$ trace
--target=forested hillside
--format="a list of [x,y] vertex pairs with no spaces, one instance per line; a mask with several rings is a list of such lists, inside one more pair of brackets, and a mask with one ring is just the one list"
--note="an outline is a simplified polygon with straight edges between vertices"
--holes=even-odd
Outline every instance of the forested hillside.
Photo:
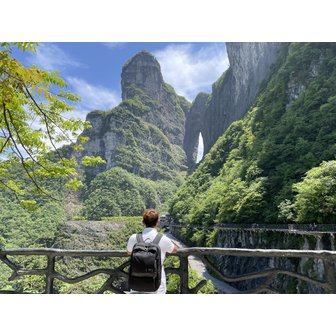
[[190,108],[190,104],[185,98],[177,95],[172,87],[163,81],[160,66],[154,56],[145,51],[141,51],[124,64],[121,77],[122,95],[123,102],[110,111],[92,111],[87,116],[87,120],[93,126],[81,135],[90,139],[85,144],[81,156],[92,155],[102,157],[107,163],[94,167],[83,167],[85,183],[85,192],[81,194],[84,207],[81,214],[89,219],[100,219],[107,216],[132,215],[141,215],[145,208],[156,207],[167,212],[166,202],[183,180],[187,172],[186,157],[182,147],[184,134],[185,115]]
[[[325,164],[308,175],[304,182],[298,184],[309,170],[320,165],[324,161],[335,160],[336,119],[336,45],[332,43],[292,43],[283,45],[277,62],[273,67],[272,75],[268,82],[264,82],[256,101],[242,119],[233,123],[217,141],[195,171],[178,190],[171,203],[170,211],[182,224],[209,224],[217,222],[251,223],[256,222],[302,221],[333,222],[336,203],[334,194],[335,176],[333,164]],[[324,216],[318,215],[322,208],[316,210],[314,215],[305,216],[302,212],[302,193],[314,187],[313,183],[321,185],[321,178],[330,182],[324,184],[329,189],[305,195],[307,202],[313,203],[317,200],[324,205]]]

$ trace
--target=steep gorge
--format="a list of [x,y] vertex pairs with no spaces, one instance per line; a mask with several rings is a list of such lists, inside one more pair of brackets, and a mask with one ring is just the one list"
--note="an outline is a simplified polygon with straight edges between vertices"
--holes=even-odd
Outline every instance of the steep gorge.
[[184,147],[187,157],[189,170],[192,171],[195,166],[198,141],[198,134],[202,133],[204,144],[204,155],[208,152],[217,139],[222,135],[232,122],[242,118],[256,98],[262,82],[266,80],[270,73],[271,67],[275,62],[278,56],[281,45],[281,43],[235,43],[226,43],[227,52],[230,66],[216,82],[212,85],[212,94],[201,93],[197,96],[192,105],[186,120],[186,128],[184,142]]
[[301,180],[308,170],[321,164],[322,161],[335,160],[335,124],[336,68],[335,64],[336,54],[335,43],[292,43],[283,45],[269,79],[263,83],[261,90],[246,114],[239,120],[232,123],[218,139],[192,175],[188,177],[175,195],[171,204],[171,213],[182,223],[209,225],[215,222],[251,223],[255,222],[272,223],[289,219],[280,217],[279,208],[285,204],[290,204],[295,195],[293,185]]

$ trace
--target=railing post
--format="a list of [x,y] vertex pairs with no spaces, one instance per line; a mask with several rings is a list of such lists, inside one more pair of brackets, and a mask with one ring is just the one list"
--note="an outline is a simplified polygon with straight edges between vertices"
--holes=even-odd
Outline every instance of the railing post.
[[55,256],[48,255],[48,261],[46,273],[46,289],[45,293],[48,294],[53,294],[53,290],[54,274],[55,260]]
[[180,293],[183,294],[188,294],[189,292],[189,283],[188,264],[188,256],[180,256]]

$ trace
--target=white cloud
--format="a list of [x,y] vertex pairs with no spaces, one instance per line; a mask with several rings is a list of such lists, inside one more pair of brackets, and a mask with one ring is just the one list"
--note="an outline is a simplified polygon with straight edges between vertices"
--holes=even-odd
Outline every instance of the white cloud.
[[91,111],[96,109],[103,110],[111,109],[120,103],[121,101],[120,95],[115,92],[111,89],[101,86],[95,86],[91,84],[80,78],[70,76],[66,78],[67,82],[71,85],[72,89],[71,91],[78,94],[81,98],[81,101],[77,103],[77,107],[75,111],[71,115],[78,118],[84,120],[87,114]]
[[52,43],[43,43],[38,46],[36,54],[31,53],[28,59],[30,63],[35,65],[46,70],[53,71],[57,70],[59,71],[69,66],[74,67],[85,67],[84,65],[74,60],[68,55],[60,48],[56,45]]
[[182,95],[192,101],[200,91],[211,92],[211,86],[229,66],[229,63],[224,43],[215,43],[215,44],[204,47],[197,51],[193,51],[193,46],[189,44],[170,45],[161,50],[157,50],[154,54],[158,60],[161,66],[163,76],[165,81],[174,87],[178,94]]

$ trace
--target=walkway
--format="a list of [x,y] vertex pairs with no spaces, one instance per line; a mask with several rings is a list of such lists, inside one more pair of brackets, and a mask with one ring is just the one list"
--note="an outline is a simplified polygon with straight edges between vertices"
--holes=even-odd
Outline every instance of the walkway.
[[[191,268],[197,272],[199,276],[206,278],[208,280],[210,280],[217,289],[219,293],[226,294],[236,294],[240,292],[239,290],[222,281],[215,278],[211,275],[209,273],[206,269],[206,268],[203,262],[198,258],[194,256],[190,256],[188,257],[189,267]],[[165,233],[165,235],[171,239],[177,246],[183,248],[188,247],[169,233]]]

